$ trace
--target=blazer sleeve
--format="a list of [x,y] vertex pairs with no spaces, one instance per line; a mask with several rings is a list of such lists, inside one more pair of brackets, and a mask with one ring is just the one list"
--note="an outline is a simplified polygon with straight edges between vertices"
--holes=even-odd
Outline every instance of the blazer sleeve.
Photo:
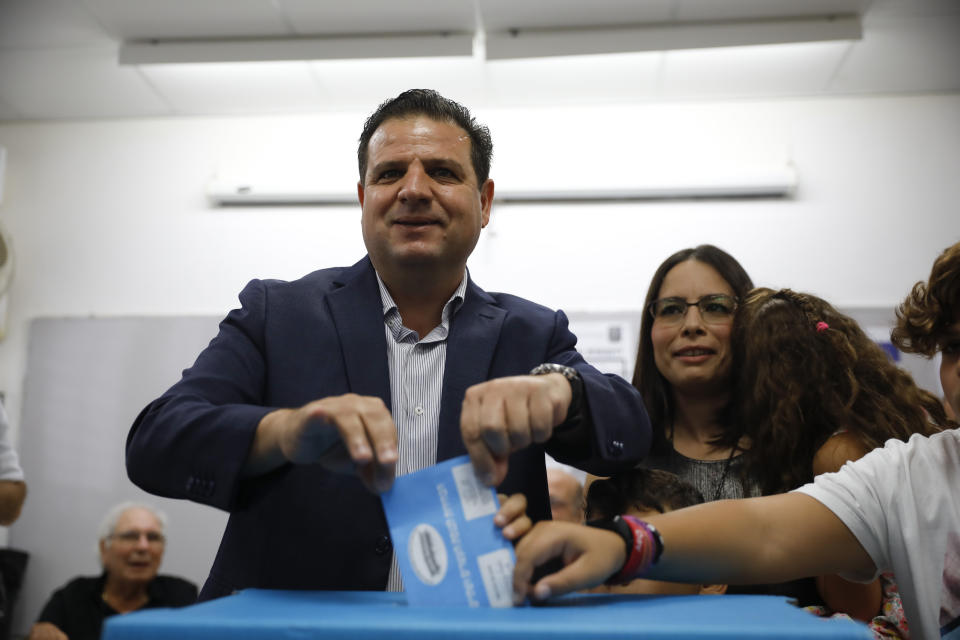
[[576,349],[576,336],[569,330],[567,316],[561,311],[557,310],[548,361],[576,368],[583,381],[583,401],[578,415],[570,415],[565,423],[559,424],[552,439],[547,443],[546,451],[559,461],[602,476],[633,468],[648,453],[651,440],[651,425],[639,391],[620,376],[602,373],[586,362]]
[[268,290],[263,281],[253,280],[240,293],[241,307],[230,312],[220,325],[218,334],[176,384],[145,408],[136,419],[128,435],[126,446],[126,463],[128,475],[132,482],[147,492],[171,498],[184,498],[227,510],[235,508],[242,479],[241,472],[260,420],[274,408],[263,406],[266,377],[264,332]]

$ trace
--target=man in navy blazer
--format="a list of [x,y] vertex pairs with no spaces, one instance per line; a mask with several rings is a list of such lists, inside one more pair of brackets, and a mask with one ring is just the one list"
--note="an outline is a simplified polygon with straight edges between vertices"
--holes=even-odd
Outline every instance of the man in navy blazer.
[[[192,500],[230,511],[231,516],[200,599],[210,599],[247,587],[294,589],[385,589],[391,570],[392,546],[377,492],[389,488],[398,469],[411,470],[409,446],[417,452],[416,467],[468,453],[480,477],[503,493],[525,493],[532,520],[550,518],[543,453],[602,476],[634,465],[648,451],[650,426],[638,392],[622,378],[597,372],[578,355],[565,315],[514,296],[484,292],[468,277],[465,264],[489,218],[494,182],[488,178],[492,146],[488,131],[462,106],[428,90],[410,90],[381,105],[367,121],[359,145],[361,224],[368,255],[352,267],[320,270],[293,282],[252,280],[240,294],[241,307],[228,313],[217,335],[179,382],[140,412],[127,438],[127,469],[132,482],[154,494]],[[399,343],[445,350],[431,368],[414,376],[416,389],[390,383],[416,366]],[[435,424],[434,436],[421,436],[400,416],[409,392],[427,396],[416,416]]]

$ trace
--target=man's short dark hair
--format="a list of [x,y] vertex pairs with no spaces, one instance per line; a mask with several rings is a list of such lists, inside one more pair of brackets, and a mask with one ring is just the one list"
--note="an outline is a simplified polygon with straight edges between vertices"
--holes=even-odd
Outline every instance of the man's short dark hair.
[[631,507],[640,511],[656,511],[661,513],[690,506],[704,502],[702,494],[692,485],[682,480],[676,475],[666,471],[643,468],[637,468],[630,471],[615,475],[609,478],[596,480],[590,484],[586,501],[586,520],[609,518],[626,513]]
[[367,166],[369,141],[375,131],[388,119],[401,119],[419,115],[425,116],[437,121],[453,123],[463,129],[470,137],[471,145],[471,158],[479,189],[489,177],[493,146],[492,139],[488,128],[475,120],[466,107],[429,89],[412,89],[404,92],[395,98],[383,102],[365,122],[359,141],[358,158],[360,181],[364,185]]

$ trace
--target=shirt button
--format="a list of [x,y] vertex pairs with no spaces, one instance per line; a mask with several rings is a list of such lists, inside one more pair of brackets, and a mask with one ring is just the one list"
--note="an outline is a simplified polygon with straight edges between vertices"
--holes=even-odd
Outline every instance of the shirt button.
[[414,413],[419,416],[424,414],[424,410],[422,406],[416,406],[414,410]]
[[378,538],[375,547],[375,553],[378,555],[383,555],[389,551],[390,551],[392,547],[390,539],[388,536],[385,535]]

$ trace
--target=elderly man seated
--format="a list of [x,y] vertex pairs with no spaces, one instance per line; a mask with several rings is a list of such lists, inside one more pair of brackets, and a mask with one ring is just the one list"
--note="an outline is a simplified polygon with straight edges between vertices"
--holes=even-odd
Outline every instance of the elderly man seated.
[[147,506],[131,503],[125,503],[115,507],[106,515],[100,529],[99,550],[103,573],[97,577],[77,577],[55,592],[44,607],[29,636],[29,640],[95,640],[99,638],[104,619],[110,616],[146,608],[183,606],[196,602],[198,592],[196,585],[180,578],[158,574],[165,547],[164,530],[166,519],[163,514]]

